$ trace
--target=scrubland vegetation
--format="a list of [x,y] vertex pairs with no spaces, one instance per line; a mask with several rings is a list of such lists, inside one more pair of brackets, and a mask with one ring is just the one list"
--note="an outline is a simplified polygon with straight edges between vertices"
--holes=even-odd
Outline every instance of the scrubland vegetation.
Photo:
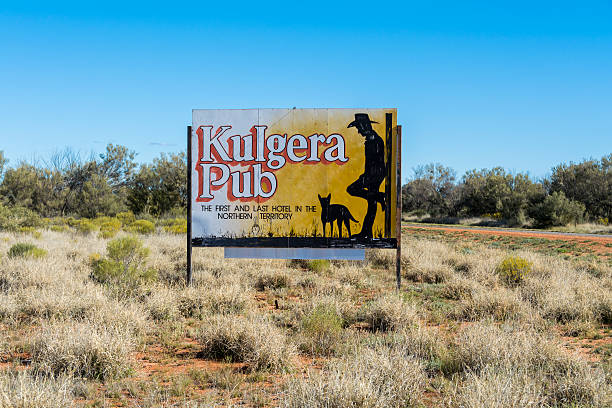
[[459,181],[454,170],[439,164],[429,164],[415,168],[410,181],[402,187],[403,209],[408,215],[409,219],[429,222],[497,226],[527,226],[537,228],[565,227],[574,232],[612,232],[612,155],[607,155],[598,160],[590,159],[578,163],[560,164],[551,169],[551,175],[537,181],[526,173],[512,173],[500,167],[467,171]]
[[[514,226],[563,229],[576,232],[612,233],[612,155],[608,154],[599,159],[590,159],[575,163],[562,163],[552,168],[549,176],[537,180],[526,173],[514,173],[500,167],[467,171],[459,180],[453,169],[439,164],[422,165],[415,168],[408,182],[402,187],[403,209],[408,219],[427,222],[498,226]],[[16,163],[8,161],[0,150],[0,220],[0,229],[7,214],[30,219],[23,228],[36,227],[40,217],[58,217],[93,218],[131,212],[143,220],[132,219],[129,229],[135,233],[150,232],[152,217],[185,215],[187,201],[185,153],[162,154],[150,163],[136,163],[136,153],[124,146],[108,144],[104,153],[86,158],[69,149],[59,151],[48,158]],[[181,233],[187,226],[183,223],[169,223],[163,227],[168,232]],[[111,238],[118,226],[107,223],[101,230],[102,235]],[[93,230],[90,224],[83,222],[79,226],[82,231]]]
[[416,233],[403,235],[403,287],[399,293],[394,290],[394,252],[368,251],[366,262],[339,261],[323,262],[264,260],[225,260],[220,249],[194,249],[194,286],[185,287],[185,238],[180,231],[181,219],[149,220],[148,228],[131,228],[138,219],[128,212],[115,217],[99,217],[91,220],[55,219],[27,230],[0,231],[0,407],[118,406],[153,407],[161,406],[405,407],[609,407],[612,403],[612,270],[603,253],[565,259],[557,253],[538,253],[526,245],[494,248],[484,242],[462,240],[446,242]]

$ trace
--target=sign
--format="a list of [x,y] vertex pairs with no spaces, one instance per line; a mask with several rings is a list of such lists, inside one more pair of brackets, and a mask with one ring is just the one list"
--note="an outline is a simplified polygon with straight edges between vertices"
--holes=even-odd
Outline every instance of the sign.
[[191,245],[198,246],[293,248],[362,248],[369,247],[396,248],[397,156],[397,138],[396,109],[250,109],[246,110],[193,110],[192,127],[189,135],[191,187],[190,192],[190,215]]

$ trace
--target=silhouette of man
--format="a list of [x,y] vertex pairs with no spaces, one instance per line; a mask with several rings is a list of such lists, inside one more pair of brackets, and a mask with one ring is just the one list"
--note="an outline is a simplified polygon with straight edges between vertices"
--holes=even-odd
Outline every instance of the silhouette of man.
[[362,113],[355,113],[355,120],[350,123],[347,128],[356,127],[357,131],[365,138],[365,154],[364,173],[354,182],[347,187],[347,191],[350,195],[362,198],[367,200],[367,211],[363,221],[361,231],[352,237],[363,238],[372,238],[373,234],[372,230],[377,210],[377,204],[380,203],[382,211],[386,211],[385,194],[379,191],[380,185],[386,176],[386,169],[384,160],[385,152],[383,139],[373,130],[371,124],[376,122],[370,120],[368,114]]

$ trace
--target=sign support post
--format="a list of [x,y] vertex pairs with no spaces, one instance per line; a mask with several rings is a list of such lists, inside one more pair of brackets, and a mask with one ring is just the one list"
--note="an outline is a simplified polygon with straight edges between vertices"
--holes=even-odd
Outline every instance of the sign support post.
[[396,215],[396,237],[397,241],[396,258],[396,273],[397,289],[399,292],[401,285],[401,225],[402,213],[401,168],[401,125],[397,125],[397,153],[396,174],[397,172],[396,180],[397,188],[396,193],[397,199],[396,206],[397,204]]
[[186,282],[188,286],[191,286],[193,282],[192,275],[192,196],[192,140],[192,127],[188,125],[187,130],[187,193],[188,197],[187,204],[187,261]]

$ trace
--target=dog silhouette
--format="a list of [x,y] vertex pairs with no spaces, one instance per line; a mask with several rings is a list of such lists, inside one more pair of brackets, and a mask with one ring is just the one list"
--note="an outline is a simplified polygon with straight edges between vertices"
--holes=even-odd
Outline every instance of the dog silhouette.
[[330,237],[333,237],[333,223],[335,220],[339,231],[339,237],[342,238],[342,224],[344,224],[348,231],[348,237],[351,237],[350,221],[358,222],[352,215],[346,206],[339,204],[330,204],[331,198],[331,193],[326,197],[321,197],[318,193],[318,197],[322,208],[321,219],[323,226],[323,236],[326,237],[326,224],[330,222],[331,232]]

